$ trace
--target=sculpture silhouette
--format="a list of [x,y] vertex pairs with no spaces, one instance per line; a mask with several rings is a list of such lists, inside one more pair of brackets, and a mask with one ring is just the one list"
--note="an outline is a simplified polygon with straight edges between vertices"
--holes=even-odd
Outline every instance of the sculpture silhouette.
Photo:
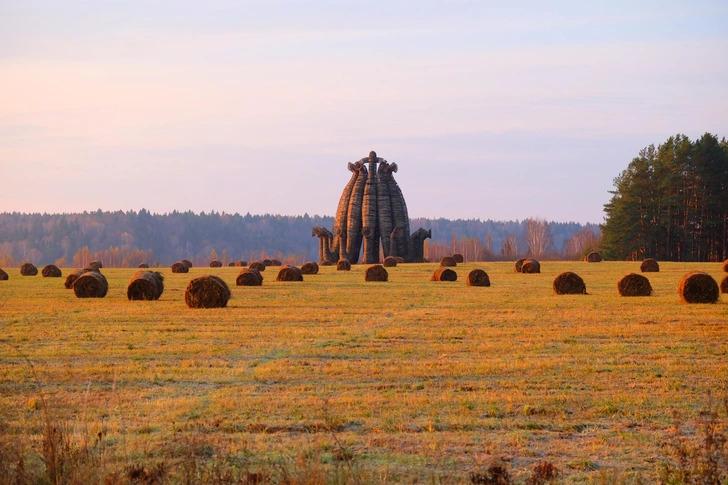
[[390,163],[378,157],[373,150],[368,157],[354,163],[349,163],[348,168],[353,174],[344,189],[339,201],[332,234],[328,229],[315,226],[312,231],[312,236],[319,237],[320,261],[335,263],[344,258],[354,265],[359,262],[360,252],[364,264],[374,264],[379,262],[380,244],[385,258],[389,256],[403,258],[405,262],[423,262],[423,250],[425,238],[431,238],[431,230],[419,229],[410,235],[409,219],[406,205],[402,192],[393,176],[399,169],[396,163]]

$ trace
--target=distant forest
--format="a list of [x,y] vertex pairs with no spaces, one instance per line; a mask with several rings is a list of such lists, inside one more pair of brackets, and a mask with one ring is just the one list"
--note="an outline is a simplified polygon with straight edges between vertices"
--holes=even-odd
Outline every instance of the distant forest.
[[[238,260],[248,261],[265,258],[274,258],[294,264],[318,259],[318,239],[311,235],[312,226],[333,227],[333,217],[321,216],[242,215],[213,212],[208,213],[176,212],[155,215],[143,209],[141,211],[89,212],[70,214],[44,214],[0,213],[0,267],[17,266],[25,262],[41,265],[53,263],[63,267],[79,267],[94,259],[100,260],[108,267],[134,267],[143,262],[156,266],[167,266],[181,259],[189,259],[196,265],[207,265],[211,259],[219,259],[225,264]],[[411,228],[432,228],[432,239],[425,243],[425,257],[433,261],[458,251],[469,260],[489,260],[512,259],[522,255],[532,255],[547,259],[578,259],[598,246],[600,237],[599,226],[589,224],[548,222],[534,219],[514,221],[427,219],[411,219]]]
[[611,201],[605,205],[606,221],[603,227],[603,249],[606,257],[618,260],[651,258],[670,261],[722,261],[728,258],[728,143],[725,138],[719,141],[717,136],[707,133],[694,141],[683,135],[675,135],[657,147],[651,145],[645,148],[614,181],[615,189]]

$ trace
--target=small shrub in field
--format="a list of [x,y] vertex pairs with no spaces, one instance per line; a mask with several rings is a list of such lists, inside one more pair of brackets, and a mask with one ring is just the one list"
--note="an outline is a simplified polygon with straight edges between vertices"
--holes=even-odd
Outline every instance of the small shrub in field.
[[[664,446],[670,456],[663,462],[660,477],[660,484],[665,485],[679,484],[698,485],[722,485],[728,482],[728,438],[725,419],[721,420],[718,407],[709,402],[708,409],[700,413],[696,425],[697,437],[689,438],[682,433],[680,422],[676,419],[673,434]],[[724,411],[728,413],[728,396],[722,404]]]
[[547,461],[545,462],[540,462],[533,468],[531,476],[525,481],[526,485],[544,485],[554,483],[560,474],[558,468],[551,463]]
[[489,465],[482,471],[472,471],[469,476],[471,485],[511,485],[513,482],[508,470],[508,466],[501,460],[497,460]]

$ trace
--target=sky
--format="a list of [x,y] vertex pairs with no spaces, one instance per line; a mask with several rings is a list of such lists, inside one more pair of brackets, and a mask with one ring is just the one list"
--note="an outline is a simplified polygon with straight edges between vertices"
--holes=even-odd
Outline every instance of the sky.
[[537,217],[558,221],[601,222],[613,180],[643,148],[681,132],[693,139],[707,132],[728,138],[728,1],[701,1],[517,2],[461,1],[210,1],[166,0],[126,1],[0,0],[0,212],[80,212],[87,210],[213,211],[234,213],[334,215],[340,194],[350,177],[346,163],[366,157],[371,150],[400,167],[396,177],[406,199],[410,216],[507,220]]

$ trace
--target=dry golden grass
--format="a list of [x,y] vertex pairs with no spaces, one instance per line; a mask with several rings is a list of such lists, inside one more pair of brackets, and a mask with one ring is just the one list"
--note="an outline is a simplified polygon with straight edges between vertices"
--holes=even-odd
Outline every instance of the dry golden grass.
[[[431,284],[428,279],[439,264],[408,264],[389,269],[389,282],[376,285],[364,283],[365,265],[354,265],[349,273],[326,267],[296,286],[267,280],[259,287],[236,287],[237,268],[194,268],[186,275],[164,270],[165,290],[159,301],[127,301],[126,284],[136,269],[104,269],[110,288],[105,299],[78,299],[56,279],[16,278],[0,283],[0,434],[5,440],[40,443],[45,417],[43,399],[52,420],[69,424],[75,436],[99,436],[111,465],[168,457],[182,439],[206,443],[217,455],[254,456],[266,464],[315,449],[323,467],[335,462],[342,446],[351,451],[367,481],[394,482],[429,479],[452,483],[468,482],[468,474],[492,456],[504,457],[514,476],[523,478],[534,465],[546,460],[559,467],[567,484],[609,473],[638,473],[653,479],[675,412],[689,418],[701,407],[708,392],[724,392],[728,383],[728,305],[724,294],[716,305],[682,305],[675,290],[680,277],[694,268],[721,278],[721,264],[661,263],[661,271],[650,275],[653,297],[619,298],[615,283],[626,273],[639,270],[639,263],[544,262],[540,273],[527,277],[513,273],[512,263],[467,263],[457,269],[463,274],[480,267],[490,275],[492,287],[466,287],[465,278],[449,285]],[[186,283],[203,273],[221,276],[233,291],[225,309],[189,310],[183,301]],[[555,275],[572,270],[584,278],[589,295],[556,296],[551,287]]]

